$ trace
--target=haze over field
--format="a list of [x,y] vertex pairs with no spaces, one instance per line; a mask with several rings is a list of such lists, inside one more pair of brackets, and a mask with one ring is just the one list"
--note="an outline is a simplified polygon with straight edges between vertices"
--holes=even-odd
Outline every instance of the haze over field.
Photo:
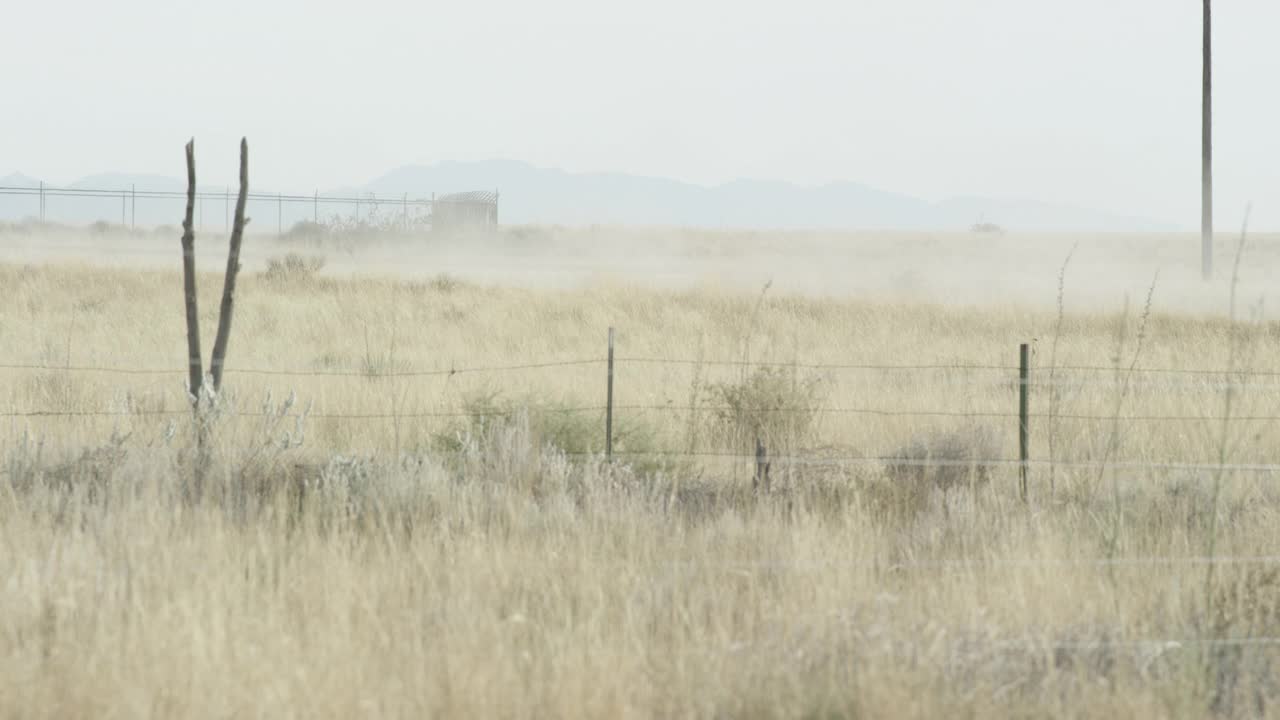
[[[0,134],[0,176],[15,172],[59,183],[106,171],[182,177],[181,144],[195,135],[201,151],[201,181],[211,188],[234,184],[236,142],[245,135],[255,142],[254,187],[303,193],[360,184],[402,165],[507,158],[575,173],[617,173],[713,186],[741,179],[802,184],[855,183],[935,204],[957,196],[1036,201],[1151,221],[1100,229],[1196,229],[1199,197],[1199,11],[1193,4],[1151,0],[1057,2],[916,0],[891,3],[803,0],[791,4],[656,1],[637,5],[560,0],[535,5],[398,2],[343,3],[231,2],[179,8],[154,0],[119,3],[32,4],[0,29],[0,61],[13,68],[37,63],[38,71],[8,74],[4,133]],[[1237,228],[1246,202],[1255,202],[1255,227],[1280,230],[1280,104],[1266,87],[1280,72],[1272,31],[1280,25],[1280,5],[1270,0],[1235,0],[1216,19],[1217,202],[1220,226]],[[636,213],[580,214],[531,206],[544,200],[482,175],[473,188],[395,187],[396,192],[492,188],[506,191],[516,218],[550,222],[634,222]],[[714,197],[705,209],[661,206],[641,221],[658,223],[716,220],[716,225],[773,224],[771,202],[740,194],[754,206],[721,223]],[[801,203],[786,224],[876,228],[882,220],[813,212]],[[1018,228],[998,207],[964,207],[957,217],[968,225],[979,212]],[[920,216],[910,227],[932,227]]]
[[[270,259],[293,253],[324,259],[326,276],[384,277],[415,281],[446,275],[486,285],[557,289],[623,286],[662,289],[709,289],[752,294],[767,282],[777,291],[817,298],[853,298],[873,302],[931,303],[989,309],[1012,306],[1041,310],[1057,305],[1059,276],[1069,255],[1063,299],[1073,311],[1111,312],[1143,296],[1156,281],[1155,307],[1158,311],[1220,316],[1227,313],[1239,232],[1219,235],[1215,248],[1222,270],[1213,282],[1203,282],[1199,273],[1198,238],[1194,234],[1040,233],[977,234],[966,232],[844,232],[718,231],[655,228],[510,226],[497,231],[458,235],[275,237],[271,207],[262,207],[269,230],[248,236],[241,255],[246,272],[260,272]],[[175,269],[181,259],[173,227],[127,232],[117,227],[94,233],[75,229],[25,232],[18,226],[0,230],[0,263],[49,262],[120,268]],[[1253,232],[1243,249],[1236,290],[1242,307],[1255,308],[1258,319],[1274,318],[1280,295],[1272,270],[1280,260],[1280,235]],[[215,228],[197,233],[196,252],[204,268],[216,268],[225,260],[226,244],[219,207]]]
[[[1280,132],[1276,0],[1219,0],[1216,18],[1216,233],[1202,236],[1216,267],[1203,271],[1199,219],[1201,28],[1208,38],[1210,1],[845,0],[478,3],[122,0],[16,4],[0,13],[7,113],[0,113],[0,717],[809,718],[1280,718]],[[186,195],[182,148],[188,137],[201,195]],[[477,190],[443,203],[408,198]]]

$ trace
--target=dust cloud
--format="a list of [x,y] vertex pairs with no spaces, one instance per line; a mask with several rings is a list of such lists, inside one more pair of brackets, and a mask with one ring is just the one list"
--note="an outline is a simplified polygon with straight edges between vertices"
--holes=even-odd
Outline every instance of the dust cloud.
[[[1065,277],[1065,305],[1073,311],[1117,310],[1127,302],[1140,304],[1155,280],[1154,308],[1159,312],[1226,315],[1240,235],[1219,234],[1215,249],[1216,268],[1212,282],[1201,280],[1199,237],[1193,234],[1079,234],[725,231],[655,228],[570,228],[517,225],[486,233],[405,237],[381,235],[284,238],[266,234],[247,236],[241,256],[245,272],[259,272],[269,259],[291,253],[324,257],[326,275],[429,277],[445,274],[481,284],[563,289],[617,284],[659,289],[700,288],[753,292],[769,281],[777,292],[875,301],[1046,308],[1056,306],[1060,271],[1070,255]],[[131,232],[65,228],[35,232],[11,226],[0,231],[0,263],[77,263],[120,268],[180,270],[179,232],[171,228]],[[1269,270],[1280,257],[1280,234],[1249,234],[1240,257],[1237,290],[1239,315],[1262,315],[1280,302],[1280,290]],[[224,265],[227,237],[221,232],[197,234],[198,265],[203,272],[220,272]]]

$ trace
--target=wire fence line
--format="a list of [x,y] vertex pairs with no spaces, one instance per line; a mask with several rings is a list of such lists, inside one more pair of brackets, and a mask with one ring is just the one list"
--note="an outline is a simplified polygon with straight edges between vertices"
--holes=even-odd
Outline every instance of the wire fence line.
[[[224,367],[224,373],[231,374],[294,377],[348,377],[369,379],[453,376],[463,374],[490,373],[605,364],[606,359],[588,359],[502,365],[426,370],[310,370]],[[115,374],[130,375],[187,375],[187,369],[165,368],[131,368],[107,366],[67,366],[40,364],[0,363],[0,369],[36,371]]]
[[[666,358],[652,357],[633,357],[619,356],[616,360],[621,362],[674,365],[703,365],[798,368],[803,369],[830,369],[903,371],[926,370],[995,371],[1016,372],[1021,368],[1015,365],[958,362],[952,363],[903,364],[839,363],[763,362],[751,360]],[[1036,368],[1045,371],[1062,371],[1100,373],[1112,373],[1121,375],[1144,374],[1194,375],[1215,376],[1246,375],[1264,377],[1280,377],[1280,370],[1254,370],[1247,368],[1226,369],[1149,367],[1143,366],[1127,367],[1061,364],[1050,367]]]
[[[409,378],[450,377],[464,375],[579,366],[598,366],[606,364],[607,359],[585,359],[499,366],[420,370],[282,369],[225,367],[225,374],[307,378],[350,378],[367,380]],[[1255,392],[1280,392],[1280,383],[1261,383],[1244,381],[1175,380],[1111,379],[1104,380],[1058,377],[1051,379],[1036,377],[1027,382],[1032,388],[1055,388],[1078,389],[1091,388],[1161,390],[1184,390],[1208,392],[1221,392],[1227,390]],[[0,370],[88,373],[142,376],[187,376],[187,371],[170,368],[134,368],[114,366],[0,363]],[[949,386],[983,387],[1015,391],[1021,383],[1016,377],[1003,380],[978,380],[950,378],[944,382]],[[807,368],[835,370],[875,370],[888,372],[918,370],[922,368],[905,366],[863,366],[810,364]],[[1144,417],[1134,416],[1133,420],[1197,420],[1197,416],[1175,417]],[[1060,419],[1098,419],[1088,416],[1072,416],[1057,414]],[[1236,416],[1232,419],[1256,420],[1276,418]],[[852,410],[818,409],[818,412],[856,412]],[[623,365],[634,361],[625,357],[614,361]],[[675,365],[690,365],[689,361],[679,360],[668,364]],[[930,413],[912,411],[905,414],[925,415]],[[934,414],[946,415],[941,411]]]
[[[1191,423],[1222,422],[1221,415],[1130,413],[1095,414],[1072,412],[1002,412],[998,411],[826,406],[744,406],[666,403],[662,404],[614,404],[612,410],[635,412],[686,412],[775,414],[846,415],[892,418],[1019,419],[1076,422],[1112,422]],[[367,380],[414,378],[441,378],[550,369],[598,367],[610,363],[610,358],[580,358],[521,363],[419,370],[407,369],[337,369],[225,368],[228,374],[274,377],[357,378]],[[690,366],[699,365],[781,367],[852,371],[918,372],[941,371],[982,372],[989,371],[1014,372],[1020,369],[1014,366],[963,362],[926,364],[816,363],[761,363],[737,360],[642,357],[613,357],[615,364]],[[0,370],[55,373],[108,374],[131,376],[186,376],[188,370],[176,368],[145,368],[103,365],[66,365],[0,362]],[[498,409],[469,410],[435,409],[392,413],[316,412],[308,416],[319,419],[372,420],[441,417],[479,417],[504,414]],[[68,410],[39,408],[0,411],[0,417],[69,417],[177,416],[188,414],[188,410]],[[1015,377],[1000,381],[983,381],[984,386],[1014,389],[1025,383],[1030,389],[1066,381],[1060,378],[1048,381],[1033,376],[1026,380]],[[1138,374],[1229,375],[1227,370],[1156,368],[1136,368],[1130,372]],[[604,404],[566,407],[547,406],[526,408],[532,412],[584,413],[609,411],[610,407]],[[1280,415],[1256,414],[1231,415],[1232,422],[1261,423],[1280,422]],[[1095,371],[1116,369],[1084,365],[1059,365],[1054,371]],[[235,416],[258,417],[266,414],[236,410]],[[1229,384],[1208,389],[1225,389],[1254,386]],[[1077,381],[1073,384],[1088,385],[1097,381]],[[1253,374],[1268,375],[1271,371],[1258,371]]]
[[[144,207],[142,215],[147,225],[146,219],[164,219],[163,225],[173,224],[183,216],[179,208],[188,198],[186,190],[156,190],[138,189],[133,185],[127,188],[57,187],[40,183],[34,186],[0,186],[0,197],[26,198],[37,203],[31,216],[43,223],[48,220],[50,199],[66,198],[80,203],[75,210],[62,213],[64,218],[74,215],[77,221],[105,222],[108,214],[114,216],[115,208],[108,205],[119,202],[119,225],[136,228],[139,222],[138,202],[151,204],[151,213]],[[353,207],[355,221],[360,222],[362,208],[367,208],[365,219],[373,218],[382,206],[395,209],[399,224],[406,228],[424,216],[430,216],[437,203],[434,193],[429,197],[414,196],[404,193],[378,195],[372,192],[350,195],[322,194],[317,190],[311,194],[254,192],[247,193],[246,200],[260,208],[266,204],[275,210],[278,233],[283,231],[285,223],[306,219],[319,223],[321,206]],[[225,229],[229,229],[231,206],[236,196],[229,186],[219,190],[197,190],[194,196],[203,226],[203,209],[206,203],[217,203],[221,206]],[[155,211],[155,205],[162,205],[167,209],[162,214]],[[300,213],[298,205],[305,206]]]
[[[668,560],[629,568],[687,568],[694,571],[828,573],[844,568],[884,572],[977,573],[996,568],[1046,572],[1065,569],[1186,572],[1213,567],[1251,569],[1280,567],[1280,554],[1129,556],[1092,558],[968,557],[960,559],[858,558],[738,561]],[[1153,471],[1187,473],[1209,477],[1227,474],[1269,477],[1280,475],[1280,463],[1166,462],[1120,459],[1053,460],[1001,457],[955,459],[885,455],[816,452],[812,454],[776,454],[767,459],[780,470],[788,466],[830,468],[864,467],[993,469],[1048,468],[1109,471],[1132,480],[1149,480]],[[306,370],[227,367],[227,373],[275,377],[421,378],[575,368],[600,368],[608,364],[749,367],[763,366],[862,372],[990,372],[1017,373],[1018,366],[961,362],[946,364],[767,363],[679,358],[621,357],[572,359],[426,370]],[[317,420],[381,422],[433,418],[479,418],[518,415],[522,413],[693,412],[729,413],[739,409],[729,405],[665,404],[600,404],[476,410],[436,409],[395,412],[356,412],[227,410],[228,416],[286,421]],[[753,413],[841,414],[874,417],[929,417],[1102,422],[1209,422],[1223,419],[1206,415],[1031,413],[859,407],[803,407],[782,405],[750,408]],[[1120,648],[1155,654],[1193,647],[1280,649],[1280,636],[1168,638],[1164,639],[1101,639],[1080,641],[1001,640],[987,643],[992,648],[1037,651],[1091,651]],[[619,449],[608,452],[562,452],[564,456],[605,462],[612,457],[674,461],[760,462],[760,456],[741,452],[687,451],[648,452]],[[190,418],[192,410],[141,409],[75,410],[42,409],[0,411],[0,418]],[[27,372],[99,373],[132,376],[185,376],[185,369],[24,363],[0,363],[0,369]],[[1117,371],[1122,375],[1157,375],[1230,377],[1231,370],[1137,368]],[[1035,377],[1026,382],[1014,377],[1000,383],[986,382],[989,387],[1039,387],[1044,383]],[[1063,365],[1054,372],[1117,372],[1115,368]],[[1238,415],[1230,419],[1239,422],[1280,422],[1280,415]],[[432,452],[435,456],[466,455],[466,450]],[[264,446],[245,449],[245,453],[260,454]],[[13,475],[14,468],[0,468],[0,474]],[[1258,376],[1280,375],[1269,371],[1251,373]]]
[[1229,637],[1227,638],[1186,638],[1182,639],[1113,641],[1109,640],[1083,641],[1072,643],[1051,642],[1047,643],[1037,643],[1031,640],[1025,643],[1007,642],[997,643],[997,647],[1008,649],[1087,650],[1095,650],[1107,648],[1120,648],[1142,650],[1175,650],[1184,647],[1280,647],[1280,637]]
[[[615,358],[616,363],[698,366],[729,366],[791,368],[813,370],[918,371],[999,371],[1015,373],[1021,368],[1010,365],[978,364],[868,364],[764,362],[729,360],[669,358],[636,358],[620,356]],[[427,370],[386,371],[293,369],[239,368],[228,366],[225,371],[231,373],[307,377],[414,377],[509,371],[572,366],[603,365],[608,358],[600,357],[499,365]],[[1280,371],[1235,369],[1120,368],[1076,365],[1059,365],[1052,368],[1037,368],[1062,372],[1118,372],[1123,375],[1159,374],[1226,377],[1243,374],[1260,377],[1280,377]],[[145,375],[186,374],[187,369],[167,368],[138,368],[114,366],[71,366],[28,363],[0,363],[0,369],[88,372]],[[1029,382],[1034,386],[1046,386],[1052,381],[1038,378]],[[1018,380],[1014,379],[1000,384],[1017,386]],[[1070,383],[1073,381],[1056,379],[1052,382]]]
[[1007,570],[1013,568],[1038,570],[1045,569],[1060,570],[1073,568],[1089,570],[1176,568],[1197,569],[1209,566],[1245,568],[1280,566],[1280,556],[1221,555],[1217,556],[1146,556],[1103,558],[987,558],[940,560],[845,559],[829,562],[798,560],[721,561],[687,560],[661,560],[649,563],[593,563],[588,560],[580,564],[594,568],[602,566],[623,570],[633,570],[644,565],[665,569],[672,568],[702,572],[715,571],[729,573],[784,572],[826,575],[844,569],[880,572],[901,572],[913,570],[936,572],[968,573],[990,569]]
[[[963,459],[921,458],[896,455],[771,455],[768,461],[803,466],[862,465],[894,465],[902,467],[941,468],[1017,468],[1025,465],[1040,468],[1056,467],[1060,469],[1090,469],[1158,470],[1209,473],[1219,471],[1266,474],[1280,473],[1280,464],[1264,463],[1206,463],[1129,460],[1053,460],[1009,458],[983,458]],[[744,453],[705,451],[637,451],[615,450],[613,454],[620,457],[653,458],[690,458],[736,460],[756,460],[756,455]],[[578,456],[590,456],[594,453],[567,453]]]
[[[819,454],[773,454],[767,458],[781,468],[786,466],[823,468],[865,466],[889,466],[901,468],[1016,469],[1022,467],[1083,470],[1171,471],[1208,475],[1221,472],[1270,475],[1280,473],[1280,463],[1225,463],[1168,462],[1124,459],[1100,460],[993,458],[950,459],[887,454],[875,455]],[[232,417],[291,421],[322,420],[363,421],[396,421],[435,418],[466,418],[509,417],[532,411],[522,408],[510,410],[401,412],[391,413],[333,413],[329,412],[281,413],[259,411],[229,412]],[[69,419],[150,417],[167,418],[190,417],[193,411],[187,410],[53,411],[0,412],[0,418],[64,418]],[[739,452],[701,451],[633,451],[618,449],[611,452],[614,457],[650,460],[689,460],[751,462],[759,459],[757,455]],[[551,408],[542,411],[558,413],[592,412],[604,413],[606,406]],[[605,452],[565,451],[564,456],[575,458],[603,458]],[[1141,475],[1129,474],[1130,479],[1144,479]],[[626,409],[615,405],[615,410]]]
[[1230,647],[1280,647],[1280,637],[1261,637],[1250,637],[1159,639],[1117,640],[1102,639],[1073,642],[1058,642],[1054,641],[1038,642],[1034,640],[1018,641],[1001,641],[991,644],[994,648],[1012,650],[1081,651],[1088,650],[1121,649],[1162,652],[1181,649],[1185,647],[1207,647],[1211,648]]
[[[1037,468],[1053,465],[1062,470],[1077,469],[1085,470],[1112,469],[1115,479],[1130,482],[1143,482],[1151,480],[1150,470],[1175,471],[1196,474],[1202,478],[1209,478],[1219,471],[1239,476],[1247,475],[1264,476],[1280,474],[1280,464],[1155,463],[1123,460],[1114,462],[1092,461],[1033,462]],[[770,457],[779,464],[779,471],[787,465],[830,468],[841,467],[954,468],[993,468],[1016,469],[1020,463],[1016,457],[966,461],[891,456],[791,456]],[[674,461],[693,459],[744,462],[754,461],[756,456],[740,453],[704,452],[638,452],[614,451],[614,457]],[[440,460],[464,458],[468,452],[465,448],[434,448],[421,457]],[[557,451],[562,457],[580,460],[607,462],[603,451]],[[259,445],[217,445],[224,450],[248,453],[258,453],[276,446],[272,440],[265,440]],[[362,458],[369,459],[377,457],[381,451],[370,449],[343,448],[334,452],[334,457]],[[252,417],[297,421],[301,416],[254,413]],[[371,416],[360,418],[382,420],[405,419],[403,415]],[[340,415],[311,415],[306,417],[350,419]],[[429,417],[451,417],[455,415],[442,414]],[[190,411],[171,415],[190,415]]]
[[1034,569],[1056,569],[1073,568],[1096,569],[1121,568],[1168,568],[1173,567],[1198,568],[1210,565],[1233,567],[1280,566],[1280,556],[1154,556],[1150,557],[1061,559],[1051,558],[982,558],[971,560],[890,560],[861,559],[820,562],[797,560],[726,561],[665,559],[630,562],[593,562],[589,559],[574,562],[571,566],[629,571],[646,568],[684,570],[702,572],[715,571],[729,573],[775,572],[795,572],[811,574],[827,574],[843,569],[897,572],[908,570],[971,572],[976,570],[1017,568]]
[[[135,189],[69,188],[46,185],[32,187],[0,186],[0,195],[59,197],[96,197],[118,199],[123,195],[130,197],[186,200],[188,194],[186,190],[157,190]],[[375,192],[353,195],[337,195],[327,194],[269,193],[249,191],[246,195],[249,200],[333,203],[349,204],[359,202],[367,204],[378,203],[398,204],[406,201],[411,204],[430,206],[433,200],[427,197],[408,197],[407,193],[389,195],[385,193],[380,199]],[[228,189],[215,191],[199,190],[195,193],[196,200],[223,200],[229,196],[234,198],[235,194]]]
[[[391,413],[347,413],[335,412],[275,413],[267,411],[228,411],[228,415],[233,417],[290,419],[295,420],[318,419],[365,420],[383,420],[452,417],[494,417],[517,414],[523,410],[504,411],[495,409],[488,411],[456,411],[448,410],[426,411],[410,411]],[[29,411],[0,411],[0,417],[12,418],[23,417],[65,417],[69,418],[102,417],[126,418],[131,417],[180,417],[192,415],[192,410],[157,410],[143,409],[133,410],[71,411],[51,410]],[[604,406],[596,407],[547,408],[544,412],[570,413],[588,411],[605,411]]]
[[[964,373],[1009,373],[1009,378],[984,381],[988,386],[1019,390],[1022,395],[1046,383],[1039,376],[1049,374],[1049,383],[1062,382],[1061,372],[1114,372],[1124,375],[1123,386],[1128,387],[1132,375],[1180,375],[1185,377],[1232,376],[1232,370],[1186,369],[1149,367],[1124,370],[1096,365],[1060,365],[1032,374],[1027,367],[957,360],[952,362],[895,364],[879,363],[754,362],[746,360],[643,356],[614,356],[611,348],[608,357],[554,359],[532,362],[425,369],[305,369],[246,367],[227,367],[228,374],[272,377],[389,379],[448,378],[463,375],[487,375],[528,371],[607,367],[611,378],[616,365],[762,367],[780,367],[855,372]],[[1209,413],[1188,414],[1137,412],[1089,413],[1058,411],[1031,412],[1024,402],[1017,412],[992,410],[855,406],[792,405],[643,403],[615,404],[611,395],[606,405],[592,404],[563,407],[550,405],[522,408],[530,413],[605,413],[607,427],[611,427],[613,412],[747,414],[757,417],[795,413],[811,417],[837,415],[888,418],[936,418],[1018,420],[1025,436],[1027,423],[1034,421],[1102,423],[1164,423],[1197,424],[1223,421],[1221,416]],[[388,412],[322,411],[306,413],[306,417],[322,420],[371,421],[437,418],[476,418],[513,414],[522,409],[474,408],[429,408]],[[0,409],[0,418],[84,418],[177,417],[189,414],[190,409],[65,409],[44,407]],[[0,362],[0,370],[32,372],[123,375],[128,376],[186,376],[187,369],[155,367],[147,368],[113,365]],[[903,462],[903,458],[884,456],[848,457],[778,457],[772,459],[798,464],[878,462]],[[1025,468],[1046,464],[1025,456],[1018,459],[961,460],[963,467],[1015,464]],[[1220,464],[1138,463],[1143,468],[1191,470],[1224,469]],[[1229,419],[1241,423],[1280,423],[1280,414],[1239,413]],[[301,419],[302,415],[281,416],[274,412],[232,411],[230,415],[247,418],[268,417]],[[1237,464],[1228,469],[1253,471],[1259,467],[1270,473],[1274,466]],[[1053,463],[1057,467],[1084,467],[1082,461]],[[1257,376],[1280,375],[1280,371],[1253,371]],[[727,457],[723,454],[698,453],[698,457]],[[945,462],[933,459],[931,467]],[[1097,380],[1074,381],[1087,384]]]
[[[1139,654],[1145,662],[1152,662],[1167,654],[1189,649],[1197,650],[1226,648],[1267,650],[1280,647],[1280,636],[1253,636],[1249,637],[1191,637],[1175,639],[1121,639],[1101,638],[1077,641],[1061,641],[1028,637],[1020,640],[993,640],[989,638],[930,640],[926,642],[911,640],[892,640],[882,637],[870,639],[862,645],[869,655],[917,663],[930,654],[941,650],[948,654],[959,652],[971,653],[978,649],[999,651],[1048,652],[1060,653],[1071,652],[1131,651]],[[699,654],[718,652],[734,655],[756,650],[774,651],[778,649],[776,642],[735,641],[721,650],[703,651]],[[777,618],[780,622],[802,620],[813,622],[846,620],[839,614],[820,614],[804,613]]]
[[[507,410],[497,408],[464,411],[447,409],[385,413],[349,413],[315,412],[306,415],[312,418],[359,419],[406,419],[436,417],[480,417],[512,415],[520,413],[604,413],[610,408],[605,405],[583,406],[531,406]],[[1019,419],[1020,414],[1009,412],[910,410],[895,410],[864,408],[751,407],[747,412],[762,414],[801,413],[815,415],[825,414],[912,418],[928,417],[1002,419]],[[1036,420],[1055,420],[1089,422],[1221,422],[1223,418],[1205,415],[1101,415],[1032,413],[1026,417]],[[191,410],[159,410],[137,409],[103,410],[44,410],[0,411],[0,417],[87,417],[174,416],[190,415]],[[739,407],[719,405],[637,405],[615,404],[612,410],[635,412],[695,412],[728,413],[740,411]],[[1248,415],[1232,415],[1231,422],[1280,422],[1280,416]],[[272,415],[268,413],[235,410],[230,415],[242,417],[256,417]]]

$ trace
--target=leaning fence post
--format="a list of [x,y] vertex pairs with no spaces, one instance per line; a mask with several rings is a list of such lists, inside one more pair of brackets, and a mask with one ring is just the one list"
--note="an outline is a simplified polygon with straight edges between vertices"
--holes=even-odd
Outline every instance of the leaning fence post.
[[1020,345],[1019,390],[1019,442],[1020,464],[1020,493],[1022,501],[1027,502],[1028,498],[1029,429],[1029,345],[1024,343]]
[[605,445],[606,461],[611,463],[612,457],[613,415],[614,397],[614,361],[615,329],[611,326],[608,331],[607,379],[606,417],[605,422]]

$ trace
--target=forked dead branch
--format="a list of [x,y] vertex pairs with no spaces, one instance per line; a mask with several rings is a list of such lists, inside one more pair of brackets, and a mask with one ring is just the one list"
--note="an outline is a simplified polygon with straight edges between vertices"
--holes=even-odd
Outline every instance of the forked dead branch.
[[244,216],[248,189],[247,140],[242,138],[240,152],[239,181],[239,191],[230,241],[218,327],[211,359],[210,373],[215,395],[220,390],[222,375],[230,331],[237,275],[239,270],[239,256],[246,220]]
[[193,211],[196,194],[194,139],[186,145],[186,155],[188,186],[186,210],[183,224],[184,232],[182,239],[184,284],[189,370],[189,399],[198,422],[202,411],[201,397],[215,398],[220,390],[233,313],[236,281],[240,267],[239,259],[244,229],[248,221],[244,217],[248,188],[248,160],[247,139],[242,139],[240,149],[239,188],[231,236],[218,324],[210,362],[209,389],[207,394],[200,347],[194,250]]
[[203,495],[206,475],[210,462],[208,441],[218,399],[233,313],[236,278],[240,269],[239,256],[246,219],[244,215],[248,189],[248,160],[247,139],[241,138],[239,173],[240,183],[229,249],[218,325],[211,357],[209,381],[205,381],[200,347],[194,250],[193,211],[196,195],[194,140],[189,141],[185,149],[188,183],[187,198],[182,235],[185,309],[187,330],[189,387],[188,391],[195,427],[196,454],[194,468],[194,484],[188,497],[197,499]]

